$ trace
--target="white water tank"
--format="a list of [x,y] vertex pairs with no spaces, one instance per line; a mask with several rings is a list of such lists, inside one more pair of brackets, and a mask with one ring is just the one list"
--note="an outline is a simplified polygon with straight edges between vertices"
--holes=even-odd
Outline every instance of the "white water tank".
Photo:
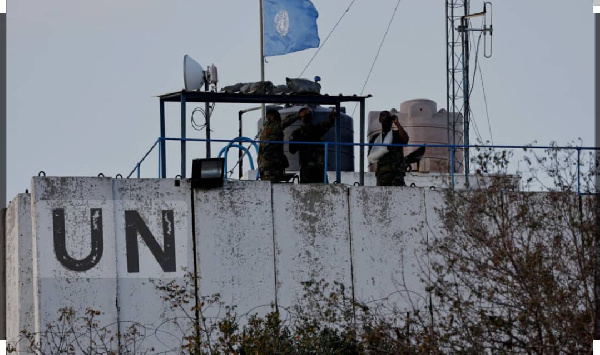
[[[434,101],[426,99],[415,99],[401,103],[399,112],[394,109],[388,110],[393,114],[397,115],[400,123],[408,133],[410,139],[408,144],[444,144],[454,144],[458,145],[463,144],[463,118],[461,114],[455,113],[450,113],[449,118],[446,109],[437,110],[437,105]],[[427,147],[419,167],[421,172],[449,172],[450,149],[445,147]],[[370,111],[368,117],[368,127],[367,136],[368,142],[377,133],[381,132],[381,125],[378,119],[381,111]],[[454,149],[454,172],[459,173],[463,171],[463,164],[464,158],[462,149]],[[405,147],[405,155],[419,148],[417,147]],[[371,164],[368,170],[375,171],[377,165]]]

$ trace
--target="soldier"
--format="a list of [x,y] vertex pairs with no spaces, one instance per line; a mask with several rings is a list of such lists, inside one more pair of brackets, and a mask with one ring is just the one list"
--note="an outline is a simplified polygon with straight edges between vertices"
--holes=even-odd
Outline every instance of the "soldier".
[[[299,152],[300,174],[300,182],[305,183],[324,183],[324,148],[322,144],[290,144],[289,149],[292,154]],[[290,140],[301,142],[321,142],[323,137],[335,123],[336,114],[333,109],[329,115],[329,120],[316,124],[312,124],[312,116],[310,108],[307,108],[308,114],[301,117],[302,122],[302,126],[293,132]]]
[[265,141],[284,141],[283,130],[292,124],[298,119],[308,114],[307,108],[300,110],[298,114],[289,116],[282,122],[280,113],[276,110],[272,109],[267,111],[266,118],[263,123],[263,127],[260,133],[260,140],[263,141],[259,146],[259,151],[257,159],[259,168],[259,172],[261,180],[266,180],[274,182],[281,181],[283,177],[284,171],[289,165],[288,161],[283,151],[283,143],[270,143]]
[[[406,169],[403,147],[370,146],[368,158],[371,163],[377,163],[376,175],[377,181],[377,186],[405,186],[404,178]],[[381,144],[407,144],[409,140],[408,134],[400,124],[396,115],[391,115],[389,111],[382,111],[379,116],[379,120],[382,126],[382,131],[371,138],[370,143]],[[397,131],[391,131],[392,123],[397,127]]]

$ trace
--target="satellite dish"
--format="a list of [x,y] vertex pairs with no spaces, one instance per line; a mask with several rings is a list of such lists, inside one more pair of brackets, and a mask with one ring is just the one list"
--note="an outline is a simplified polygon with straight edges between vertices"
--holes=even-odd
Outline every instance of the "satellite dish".
[[184,57],[184,83],[186,91],[201,90],[205,83],[205,72],[201,65],[189,56],[186,54]]

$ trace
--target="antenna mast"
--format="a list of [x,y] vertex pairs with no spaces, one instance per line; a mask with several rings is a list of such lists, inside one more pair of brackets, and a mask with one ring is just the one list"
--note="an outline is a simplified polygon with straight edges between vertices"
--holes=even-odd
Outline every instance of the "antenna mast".
[[[469,32],[474,31],[484,32],[484,57],[489,58],[492,54],[491,44],[492,46],[491,2],[484,2],[483,11],[478,13],[470,14],[469,5],[469,0],[446,0],[446,33],[447,39],[446,43],[447,61],[447,119],[448,141],[456,145],[455,127],[460,117],[463,117],[464,170],[465,174],[465,185],[469,186],[469,151],[467,147],[469,143],[470,103],[469,62],[470,58],[469,37]],[[470,28],[470,18],[484,16],[483,28]],[[487,6],[490,6],[490,26],[486,25],[487,15]],[[490,40],[489,55],[487,49],[487,33],[490,33]],[[461,99],[463,104],[459,107]]]

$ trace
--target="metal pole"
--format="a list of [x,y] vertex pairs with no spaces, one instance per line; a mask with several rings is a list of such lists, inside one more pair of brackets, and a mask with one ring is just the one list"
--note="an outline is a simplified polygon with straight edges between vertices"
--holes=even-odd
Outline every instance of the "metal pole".
[[[600,198],[595,195],[595,210],[594,247],[594,270],[593,274],[594,280],[593,284],[594,292],[594,302],[595,312],[593,330],[593,339],[600,339]],[[594,42],[595,48],[595,60],[596,64],[595,77],[595,114],[596,122],[600,122],[600,45],[598,42],[600,38],[600,15],[594,14],[595,38]],[[600,146],[600,125],[596,123],[596,138],[595,136],[596,147]],[[594,168],[598,168],[598,162],[600,158],[600,151],[595,150],[593,158],[595,159]],[[595,188],[595,193],[599,192],[600,177],[596,175]]]
[[[243,131],[242,120],[243,114],[247,113],[248,112],[262,109],[262,105],[257,107],[253,107],[248,109],[240,110],[239,113],[239,137],[240,139],[243,135]],[[243,159],[246,154],[249,154],[249,149],[246,151],[242,152],[240,148],[239,155],[239,161],[238,159],[239,167],[239,179],[241,180],[243,176]],[[240,141],[240,145],[242,144]]]
[[[261,73],[261,81],[262,83],[265,79],[265,70],[264,65],[265,61],[264,52],[264,36],[263,13],[263,0],[260,0],[260,51]],[[265,117],[265,103],[262,103],[261,108],[261,116],[263,120]]]
[[[211,150],[210,133],[211,132],[210,125],[210,118],[211,114],[210,109],[210,104],[209,102],[205,102],[205,106],[206,130],[206,158],[210,158],[211,156]],[[209,92],[209,83],[205,81],[205,91]]]
[[[446,21],[446,68],[447,96],[446,100],[447,104],[446,106],[447,110],[447,142],[449,145],[451,141],[450,138],[450,110],[451,112],[450,105],[450,73],[449,48],[449,30],[448,28],[450,24],[448,8],[449,4],[448,0],[446,0],[446,7],[445,11]],[[453,124],[452,133],[454,136],[454,126]],[[449,160],[450,158],[450,150],[448,153]],[[450,164],[448,164],[448,169],[450,169]]]
[[[456,35],[454,27],[454,3],[451,2],[450,17],[451,15],[450,24],[452,26],[451,37],[452,44],[451,59],[451,70],[452,70],[451,74],[452,80],[451,84],[452,90],[452,101],[451,99],[452,107],[452,111],[453,113],[457,111],[456,106],[456,87],[455,72],[456,66],[455,59],[456,61],[455,49],[454,47],[456,39],[455,37]],[[456,125],[456,118],[453,114],[453,133]],[[456,145],[456,136],[454,133],[452,141],[452,146]],[[451,149],[455,149],[453,146]]]
[[160,178],[166,178],[166,147],[165,134],[166,136],[165,129],[165,112],[164,101],[160,99],[160,140],[159,144],[160,152],[159,156],[160,166]]
[[365,100],[361,98],[360,105],[360,149],[359,147],[360,153],[360,171],[359,182],[360,186],[364,186],[364,177],[365,173],[364,164],[365,164],[364,157],[364,153],[365,131]]
[[[161,158],[161,147],[160,142],[163,139],[159,138],[158,150],[158,178],[161,178],[161,169],[162,171],[161,165],[162,167]],[[138,163],[138,167],[139,165],[141,163]]]
[[581,150],[578,146],[577,151],[577,193],[580,194],[580,156]]
[[[465,175],[465,186],[469,186],[469,144],[469,113],[470,109],[469,102],[469,51],[469,40],[468,33],[466,30],[468,23],[468,19],[464,18],[462,19],[463,33],[462,31],[463,42],[463,87],[464,109],[464,143],[465,151],[464,149]],[[465,0],[465,16],[468,16],[468,2]]]
[[451,186],[453,190],[455,185],[454,165],[454,147],[453,145],[451,151],[450,149],[451,157],[451,162],[450,160],[451,166]]
[[[339,101],[336,105],[336,112],[335,133],[335,137],[336,145],[335,149],[336,159],[336,181],[341,184],[341,147],[339,143],[341,142],[341,109]],[[325,168],[327,169],[327,165]]]
[[[239,180],[241,180],[243,175],[243,158],[244,154],[241,149],[238,149],[239,155],[238,153],[239,173]],[[243,111],[241,110],[240,109],[238,118],[239,122],[239,131],[238,138],[242,138],[242,119]]]
[[185,92],[182,92],[181,99],[181,157],[181,172],[180,174],[182,179],[185,179],[186,175],[186,97]]

